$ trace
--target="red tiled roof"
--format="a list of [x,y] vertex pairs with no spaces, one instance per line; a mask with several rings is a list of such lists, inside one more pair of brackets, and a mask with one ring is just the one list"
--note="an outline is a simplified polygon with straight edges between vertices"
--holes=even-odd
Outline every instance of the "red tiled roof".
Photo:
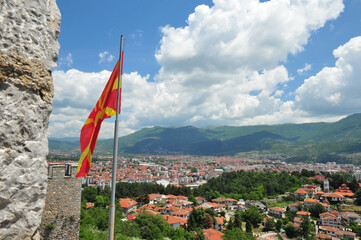
[[202,230],[205,238],[205,240],[223,240],[223,237],[224,233],[217,231],[213,229],[204,229]]
[[308,194],[308,192],[301,188],[302,189],[298,189],[296,192],[295,190],[295,193],[300,194]]
[[308,212],[302,211],[299,211],[295,214],[297,215],[308,216],[311,214]]
[[90,202],[86,203],[86,207],[87,209],[93,207],[94,207],[95,204]]
[[162,215],[162,216],[168,223],[169,224],[180,223],[180,225],[183,225],[187,223],[187,219],[179,217],[172,216],[168,215]]
[[129,208],[137,204],[137,202],[129,198],[121,198],[119,202],[120,202],[120,206],[123,208]]
[[286,211],[278,207],[270,207],[272,208],[268,208],[275,211],[282,212],[282,213]]
[[225,219],[223,216],[221,217],[215,217],[216,223],[219,224],[223,224]]

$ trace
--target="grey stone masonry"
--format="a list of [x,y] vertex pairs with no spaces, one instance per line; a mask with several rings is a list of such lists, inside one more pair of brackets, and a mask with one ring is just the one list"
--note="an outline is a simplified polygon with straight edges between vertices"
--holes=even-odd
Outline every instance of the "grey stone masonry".
[[75,173],[77,168],[77,164],[58,164],[50,163],[48,169],[48,184],[45,205],[40,228],[40,234],[42,239],[65,239],[70,240],[79,238],[80,211],[81,197],[81,178],[75,178]]

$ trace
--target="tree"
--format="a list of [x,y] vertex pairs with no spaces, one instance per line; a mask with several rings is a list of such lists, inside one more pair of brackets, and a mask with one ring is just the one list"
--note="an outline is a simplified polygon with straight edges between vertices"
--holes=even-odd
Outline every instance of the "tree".
[[193,194],[191,194],[188,198],[189,201],[193,203],[193,206],[197,206],[198,204]]
[[82,192],[81,193],[81,198],[86,201],[89,202],[95,203],[94,202],[96,201],[96,197],[98,194],[97,188],[93,187],[89,186],[91,187],[87,187],[83,188]]
[[355,204],[359,206],[361,205],[361,188],[359,188],[356,192],[354,196],[355,198]]
[[246,223],[246,232],[248,233],[252,233],[253,232],[253,228],[251,223],[252,222],[248,221]]
[[311,216],[315,218],[319,218],[319,214],[323,213],[327,211],[321,204],[317,203],[315,204],[308,209],[311,214]]
[[265,222],[264,227],[264,231],[271,231],[275,229],[275,221],[274,223],[273,219],[268,218]]
[[191,170],[192,173],[196,173],[198,170],[194,167],[192,167]]
[[169,229],[170,227],[163,217],[157,215],[142,213],[141,213],[135,218],[134,223],[141,229],[140,234],[142,239],[163,239],[169,233]]
[[301,226],[301,235],[306,239],[310,239],[311,234],[312,230],[312,225],[308,217],[306,217],[306,219],[305,217],[301,223],[300,228]]
[[238,228],[234,228],[232,229],[226,229],[228,230],[224,231],[225,235],[224,234],[223,239],[228,240],[242,239],[243,240],[253,240],[254,238],[252,234],[247,234],[242,231],[242,229]]
[[198,209],[193,209],[193,210],[190,214],[188,218],[188,230],[193,231],[199,228],[202,229],[204,228],[204,224],[206,215],[205,210],[202,208],[196,208]]
[[294,225],[290,223],[291,224],[289,224],[285,227],[285,231],[288,238],[295,238],[300,235],[300,233],[299,229],[297,229]]
[[213,226],[214,223],[212,218],[213,217],[209,215],[211,214],[206,213],[204,221],[204,228],[207,229],[213,228],[214,224]]
[[246,211],[241,213],[241,217],[243,221],[248,222],[246,221],[250,221],[253,227],[256,228],[257,228],[260,223],[261,223],[263,218],[262,217],[261,213],[260,213],[258,208],[254,206],[252,206]]

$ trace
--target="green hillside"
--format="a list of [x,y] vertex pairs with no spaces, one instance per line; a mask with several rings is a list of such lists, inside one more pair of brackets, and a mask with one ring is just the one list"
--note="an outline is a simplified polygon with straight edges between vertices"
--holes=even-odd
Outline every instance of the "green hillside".
[[[341,156],[348,155],[358,156],[361,151],[361,114],[354,114],[334,123],[283,124],[275,125],[241,126],[243,127],[227,126],[197,128],[192,126],[180,127],[161,127],[145,128],[129,135],[119,138],[119,151],[123,153],[146,154],[182,154],[205,155],[232,155],[267,154],[281,154],[289,157],[306,156],[306,159],[311,159],[316,160],[321,156],[330,155],[337,155]],[[107,140],[99,140],[96,147],[95,153],[112,153],[113,145],[113,139]],[[68,141],[62,145],[57,141],[49,140],[49,146],[51,150],[64,148],[63,151],[71,151],[79,147]]]

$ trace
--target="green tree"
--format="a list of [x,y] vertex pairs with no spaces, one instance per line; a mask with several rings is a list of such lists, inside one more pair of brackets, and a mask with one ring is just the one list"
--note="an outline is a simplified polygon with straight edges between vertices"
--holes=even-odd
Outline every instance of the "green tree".
[[214,227],[214,224],[212,216],[210,214],[206,213],[204,221],[204,227],[205,229],[209,229]]
[[312,225],[309,218],[307,217],[303,219],[300,226],[301,228],[301,235],[306,239],[310,239],[312,230]]
[[295,238],[299,236],[300,234],[300,230],[294,226],[294,225],[290,223],[291,224],[289,224],[285,227],[285,231],[288,238]]
[[206,214],[204,209],[202,208],[197,208],[196,210],[194,207],[188,218],[188,230],[193,231],[197,229],[203,229],[204,227]]
[[247,234],[243,232],[240,228],[231,228],[233,229],[228,229],[225,231],[224,232],[225,236],[224,234],[223,239],[228,240],[242,239],[243,240],[253,240],[254,238],[252,234]]
[[361,188],[359,188],[356,192],[354,196],[355,198],[355,204],[359,206],[361,205]]
[[250,221],[246,221],[246,227],[245,225],[246,229],[247,234],[248,233],[252,233],[253,231],[253,227]]
[[96,200],[96,196],[98,195],[98,191],[97,188],[93,187],[89,186],[91,187],[84,187],[81,193],[81,197],[83,201],[84,199],[86,202],[90,202],[94,203]]
[[157,215],[142,213],[141,213],[135,218],[134,222],[138,227],[141,230],[140,233],[142,239],[162,239],[167,236],[170,227],[163,217]]
[[193,194],[191,194],[188,198],[189,201],[193,203],[193,206],[197,206],[198,204]]
[[321,204],[317,203],[315,204],[308,209],[311,214],[311,216],[315,218],[319,218],[319,214],[323,213],[327,211]]
[[247,211],[243,212],[241,212],[241,217],[244,222],[250,221],[253,227],[255,228],[259,227],[258,226],[262,221],[262,216],[258,208],[254,206],[251,206]]
[[271,231],[275,229],[275,225],[276,226],[274,221],[273,220],[273,219],[268,218],[265,222],[264,227],[264,231]]

